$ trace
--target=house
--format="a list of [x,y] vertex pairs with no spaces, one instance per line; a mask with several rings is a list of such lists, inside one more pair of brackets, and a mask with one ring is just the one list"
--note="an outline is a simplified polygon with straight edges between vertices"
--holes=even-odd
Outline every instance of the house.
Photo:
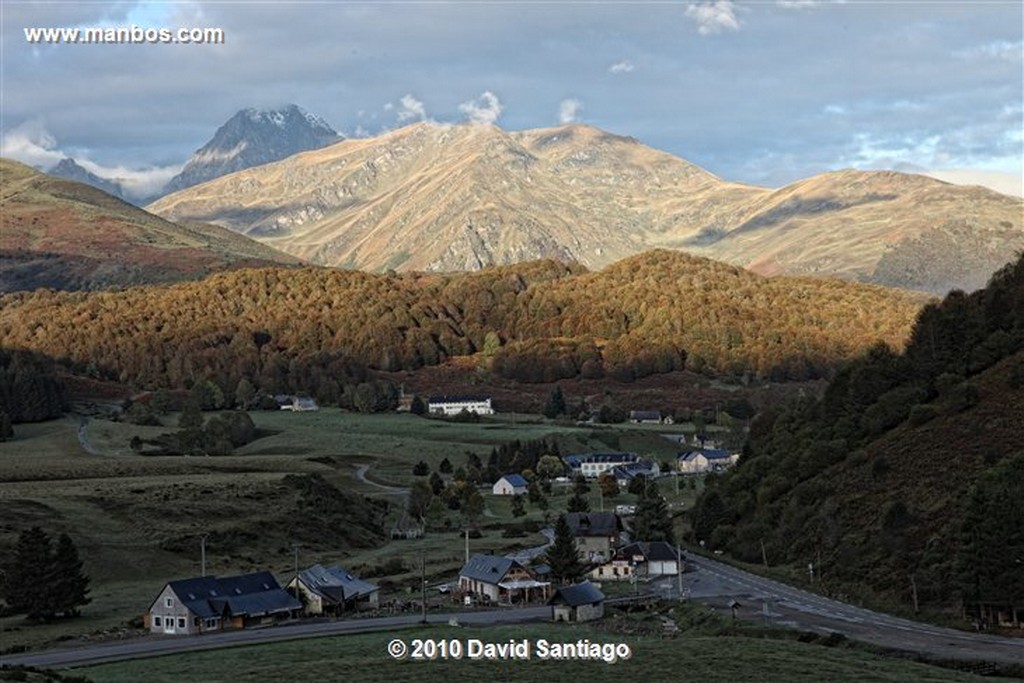
[[454,416],[463,412],[474,413],[481,415],[491,415],[495,413],[490,397],[476,396],[431,396],[428,400],[428,412],[433,415]]
[[484,554],[474,554],[460,571],[459,586],[464,593],[473,595],[486,601],[502,604],[518,604],[545,600],[549,597],[551,586],[549,582],[538,580],[535,574],[528,568],[511,558]]
[[492,487],[492,493],[495,495],[522,495],[527,493],[528,487],[528,483],[520,474],[508,474],[500,478]]
[[365,608],[376,608],[379,603],[379,588],[374,584],[359,579],[340,566],[336,565],[326,567],[316,564],[302,571],[289,582],[287,587],[290,592],[301,600],[306,614],[316,615],[323,614],[333,614]]
[[731,453],[722,449],[696,449],[678,455],[678,467],[680,472],[686,474],[694,474],[720,471],[727,469],[736,463],[739,459],[739,453]]
[[576,512],[565,514],[565,518],[575,539],[577,549],[581,559],[587,562],[604,563],[612,554],[613,549],[619,545],[621,538],[622,524],[618,515],[613,512]]
[[590,578],[601,581],[610,580],[628,580],[635,576],[639,579],[678,575],[680,568],[681,552],[675,547],[662,540],[652,542],[634,542],[616,549],[608,562],[592,569],[589,573]]
[[[663,420],[661,413],[659,411],[641,410],[632,410],[629,414],[629,421],[638,424],[662,424]],[[671,418],[666,418],[670,421],[667,423],[671,424]]]
[[165,585],[144,616],[144,626],[152,633],[188,635],[268,623],[293,616],[303,606],[298,600],[283,590],[270,572],[262,571],[249,574],[220,578],[209,576],[173,581]]
[[617,466],[636,462],[640,459],[635,453],[619,452],[610,452],[606,453],[572,454],[562,458],[569,469],[571,478],[581,474],[588,478],[596,478],[602,473]]
[[281,410],[297,412],[310,412],[319,410],[319,406],[313,398],[306,396],[277,395],[274,398]]
[[552,608],[552,621],[579,622],[599,619],[603,616],[605,596],[596,586],[588,581],[577,584],[562,587],[557,590],[548,603]]
[[638,476],[644,476],[649,480],[653,479],[659,475],[661,469],[659,464],[653,461],[639,460],[639,461],[614,467],[609,472],[616,480],[620,487],[625,488]]

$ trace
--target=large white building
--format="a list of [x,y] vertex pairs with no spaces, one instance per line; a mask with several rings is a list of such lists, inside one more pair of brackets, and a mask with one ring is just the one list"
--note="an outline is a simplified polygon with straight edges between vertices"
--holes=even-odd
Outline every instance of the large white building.
[[449,416],[454,416],[463,412],[474,413],[481,415],[491,415],[495,413],[490,397],[472,396],[433,396],[428,399],[428,410],[430,414]]
[[618,452],[611,453],[595,453],[566,455],[562,461],[567,465],[572,476],[580,474],[587,478],[594,478],[607,471],[623,465],[629,465],[639,462],[640,458],[634,453]]

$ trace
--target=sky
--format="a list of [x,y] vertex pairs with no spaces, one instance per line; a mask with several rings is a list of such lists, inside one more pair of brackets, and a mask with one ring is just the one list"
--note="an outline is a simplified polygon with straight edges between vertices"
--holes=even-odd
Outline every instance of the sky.
[[[828,170],[851,168],[927,172],[951,181],[982,184],[1020,196],[1024,161],[1024,2],[1003,2],[880,2],[811,0],[660,2],[21,2],[0,2],[0,154],[46,169],[69,155],[97,174],[120,179],[138,196],[157,191],[236,110],[294,103],[322,117],[346,137],[373,135],[421,120],[492,122],[510,131],[580,122],[634,138],[699,165],[726,180],[776,187]],[[224,44],[31,44],[25,28],[121,27],[152,28],[221,28]]]

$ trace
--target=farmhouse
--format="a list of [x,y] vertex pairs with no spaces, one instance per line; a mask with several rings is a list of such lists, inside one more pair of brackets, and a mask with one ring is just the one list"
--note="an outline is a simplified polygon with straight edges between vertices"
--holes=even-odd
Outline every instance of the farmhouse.
[[582,583],[559,588],[548,603],[552,608],[552,621],[580,622],[602,618],[604,611],[604,594],[593,584],[588,581]]
[[278,395],[273,398],[281,410],[297,412],[310,412],[319,410],[319,406],[313,398],[306,396]]
[[459,586],[464,593],[473,595],[486,601],[502,604],[519,604],[545,600],[550,596],[550,582],[539,581],[532,571],[513,559],[500,556],[481,554],[474,554],[460,571]]
[[660,473],[660,466],[656,462],[644,460],[639,461],[614,467],[609,472],[616,480],[620,487],[627,487],[636,477],[641,476],[647,477],[649,480],[657,477]]
[[492,487],[492,493],[495,495],[522,495],[528,492],[528,483],[520,474],[509,474],[500,478]]
[[680,473],[693,474],[719,471],[727,469],[736,463],[739,458],[739,454],[720,449],[700,449],[689,451],[678,456],[678,465]]
[[587,562],[603,563],[611,557],[613,549],[620,543],[622,524],[620,518],[613,512],[577,512],[564,514],[575,539],[577,550],[581,559]]
[[292,616],[303,607],[298,600],[283,590],[270,572],[262,571],[249,574],[220,578],[210,576],[174,581],[165,585],[144,616],[144,625],[152,633],[187,635],[267,623]]
[[629,421],[638,424],[673,424],[674,420],[671,416],[662,416],[659,411],[643,410],[632,410],[629,414]]
[[575,454],[565,456],[563,460],[570,470],[570,475],[575,476],[580,474],[588,478],[595,478],[604,472],[620,465],[630,464],[639,461],[639,457],[635,453],[619,452]]
[[476,396],[431,396],[428,400],[428,412],[435,415],[454,416],[464,412],[475,413],[479,415],[491,415],[495,413],[490,397]]
[[317,564],[300,572],[287,586],[288,590],[302,601],[305,613],[310,615],[333,614],[364,608],[376,608],[379,603],[379,588],[374,584],[359,579],[338,565],[327,567]]
[[673,546],[663,541],[635,542],[614,550],[610,561],[591,570],[589,576],[596,580],[627,580],[635,576],[640,579],[667,576],[674,576],[679,573],[681,553]]

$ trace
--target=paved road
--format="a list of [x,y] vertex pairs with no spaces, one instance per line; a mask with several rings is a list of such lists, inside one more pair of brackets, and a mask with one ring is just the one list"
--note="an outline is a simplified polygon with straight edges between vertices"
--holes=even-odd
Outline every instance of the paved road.
[[[972,633],[925,624],[876,612],[834,600],[749,573],[720,562],[690,554],[686,561],[697,570],[683,575],[683,591],[689,598],[728,611],[730,600],[740,602],[739,617],[823,633],[838,632],[852,638],[888,648],[922,653],[941,658],[980,660],[993,662],[1024,663],[1024,639],[1007,638],[985,633]],[[676,579],[659,581],[656,587],[663,596],[674,596],[677,590]]]
[[[191,651],[351,633],[382,631],[417,625],[422,618],[418,614],[389,617],[308,622],[280,625],[263,629],[232,631],[196,636],[147,636],[125,641],[53,650],[0,657],[0,666],[15,666],[20,665],[50,668],[72,667]],[[453,617],[461,624],[489,625],[519,623],[547,618],[550,614],[550,607],[533,607],[471,612],[455,612],[440,614],[428,614],[427,621],[447,625]]]

